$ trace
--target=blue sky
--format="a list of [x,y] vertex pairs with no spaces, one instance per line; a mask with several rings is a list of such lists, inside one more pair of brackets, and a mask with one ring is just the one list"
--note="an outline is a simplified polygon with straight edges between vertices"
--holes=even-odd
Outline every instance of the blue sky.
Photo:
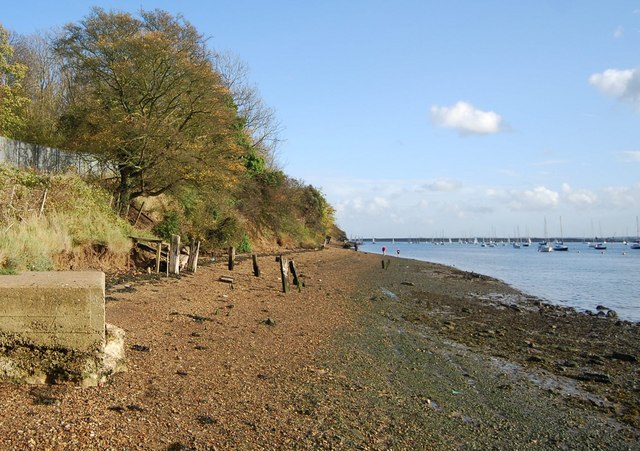
[[290,1],[42,1],[6,2],[0,15],[4,28],[23,34],[55,28],[86,16],[92,5],[133,12],[157,8],[182,15],[208,37],[211,48],[233,52],[249,66],[251,79],[268,105],[274,109],[284,128],[279,160],[286,173],[320,188],[337,210],[338,223],[351,236],[399,237],[486,236],[542,235],[546,216],[550,236],[558,236],[561,216],[564,236],[635,235],[640,199],[640,0],[598,1],[496,1]]

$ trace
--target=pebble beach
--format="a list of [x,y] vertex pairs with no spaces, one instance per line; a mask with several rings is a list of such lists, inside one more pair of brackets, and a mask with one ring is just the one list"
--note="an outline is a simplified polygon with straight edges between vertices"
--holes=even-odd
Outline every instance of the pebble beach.
[[640,443],[639,324],[620,320],[611,315],[590,316],[567,308],[550,305],[488,277],[430,263],[358,252],[335,246],[325,250],[283,253],[295,261],[302,284],[283,294],[276,255],[260,255],[261,277],[254,277],[250,258],[240,257],[232,272],[220,261],[203,263],[196,273],[172,277],[149,275],[110,279],[106,299],[106,320],[126,331],[127,372],[114,375],[102,387],[82,388],[66,384],[25,386],[1,383],[0,392],[3,402],[0,424],[0,444],[3,449],[436,449],[637,449]]

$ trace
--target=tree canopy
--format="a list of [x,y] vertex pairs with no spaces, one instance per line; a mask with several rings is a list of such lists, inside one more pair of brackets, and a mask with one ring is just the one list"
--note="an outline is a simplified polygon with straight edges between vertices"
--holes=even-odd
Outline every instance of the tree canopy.
[[329,233],[334,233],[333,210],[320,191],[288,176],[278,169],[274,159],[280,128],[273,110],[265,105],[257,91],[247,80],[248,68],[237,57],[208,49],[205,38],[181,16],[173,16],[160,10],[142,11],[136,14],[94,8],[83,20],[68,25],[56,33],[13,38],[14,47],[8,45],[7,34],[0,34],[0,109],[12,136],[30,142],[88,154],[112,171],[95,181],[114,193],[117,210],[122,214],[132,206],[153,210],[152,229],[162,237],[177,232],[189,239],[203,239],[207,246],[251,245],[249,240],[316,246]]
[[223,183],[240,166],[242,149],[238,146],[235,126],[237,122],[236,110],[229,93],[214,69],[203,36],[180,16],[174,17],[163,11],[141,11],[138,18],[126,13],[108,12],[95,7],[89,16],[78,24],[67,25],[62,36],[56,40],[55,49],[62,58],[69,85],[69,96],[65,113],[61,122],[69,147],[91,153],[113,168],[118,175],[120,206],[126,206],[133,197],[158,195],[183,182]]
[[13,60],[14,50],[9,41],[9,34],[0,24],[0,135],[11,137],[15,137],[24,127],[25,122],[24,113],[24,109],[29,101],[23,91],[22,81],[27,70],[26,66]]

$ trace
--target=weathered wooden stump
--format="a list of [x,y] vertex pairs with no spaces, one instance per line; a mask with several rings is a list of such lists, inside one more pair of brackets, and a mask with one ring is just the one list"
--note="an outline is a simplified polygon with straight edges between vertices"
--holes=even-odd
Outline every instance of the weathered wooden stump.
[[228,252],[228,268],[231,272],[234,268],[235,258],[235,247],[229,247]]
[[281,256],[280,256],[279,260],[280,264],[280,268],[282,284],[282,288],[284,293],[288,293],[289,291],[288,269],[287,259]]
[[199,252],[200,246],[200,241],[196,241],[195,243],[191,243],[190,248],[189,257],[187,262],[186,269],[196,274],[198,263]]
[[253,272],[255,277],[260,277],[261,273],[260,274],[260,269],[258,263],[257,255],[256,254],[252,254]]
[[179,268],[180,262],[180,235],[172,235],[171,243],[170,247],[168,267],[170,272],[168,273],[178,275],[180,270]]

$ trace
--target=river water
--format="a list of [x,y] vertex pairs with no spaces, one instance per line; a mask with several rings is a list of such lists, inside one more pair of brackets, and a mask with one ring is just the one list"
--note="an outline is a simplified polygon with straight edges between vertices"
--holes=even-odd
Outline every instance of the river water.
[[566,243],[570,249],[565,252],[538,253],[536,242],[528,247],[515,248],[510,244],[483,247],[479,245],[452,243],[441,245],[428,242],[413,243],[403,242],[365,242],[360,248],[361,252],[382,253],[382,246],[386,246],[388,255],[396,255],[399,249],[401,257],[443,264],[467,271],[471,271],[497,278],[516,288],[554,304],[572,307],[582,311],[589,310],[594,311],[599,304],[616,311],[621,319],[640,322],[640,281],[635,281],[640,275],[640,250],[634,250],[622,243],[607,243],[607,250],[596,250],[583,243]]

